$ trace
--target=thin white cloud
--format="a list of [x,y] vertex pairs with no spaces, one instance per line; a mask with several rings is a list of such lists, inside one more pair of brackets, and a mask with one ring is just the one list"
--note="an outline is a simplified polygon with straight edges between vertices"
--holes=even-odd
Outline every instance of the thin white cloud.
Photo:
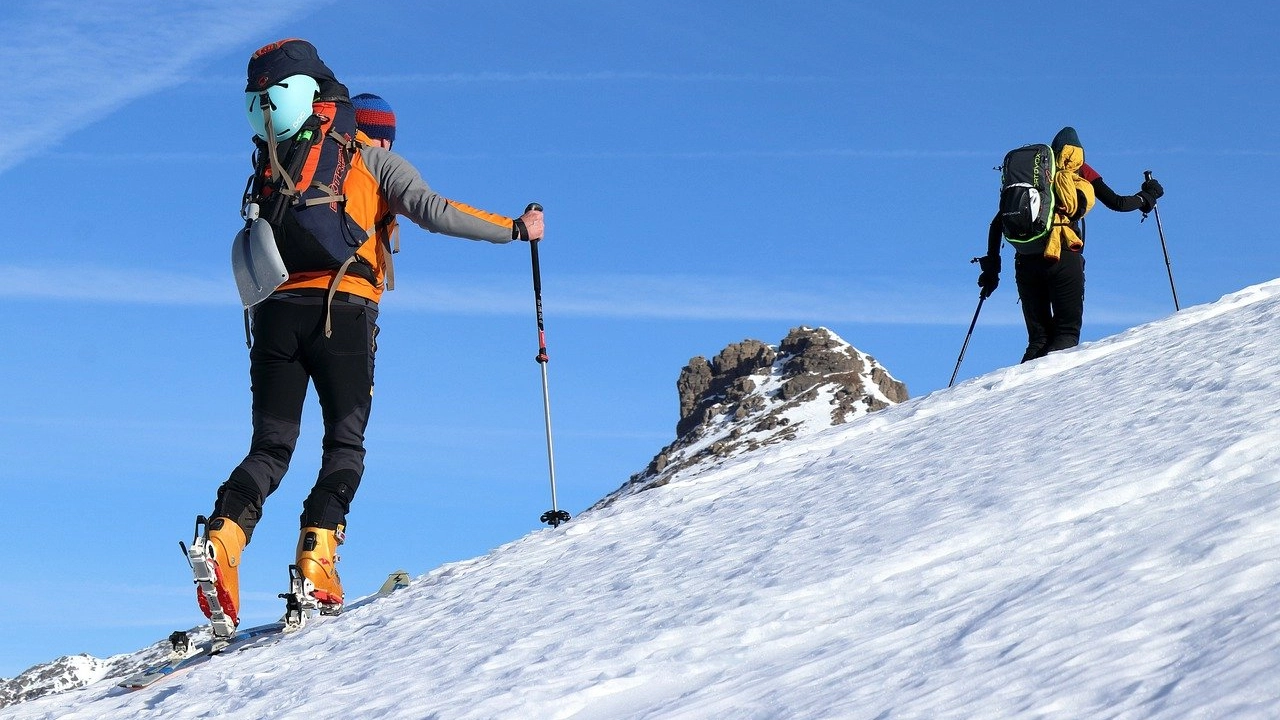
[[197,276],[139,268],[115,268],[87,265],[55,267],[0,265],[0,274],[14,281],[0,295],[21,298],[79,302],[175,305],[234,305],[238,299],[228,263],[225,277]]
[[[1051,81],[1072,82],[1074,76],[1012,75],[1005,73],[916,73],[894,72],[823,74],[692,72],[678,73],[639,70],[621,70],[562,72],[542,70],[526,71],[508,71],[492,70],[425,73],[397,73],[374,75],[343,74],[343,80],[352,83],[436,85],[540,83],[577,84],[638,83],[651,82],[693,84],[796,84],[887,85],[896,86],[924,82],[937,82],[949,84],[972,83],[998,83],[1002,85]],[[1150,79],[1166,82],[1218,82],[1248,77],[1259,83],[1275,81],[1274,74],[1263,73],[1243,76],[1237,74],[1164,76]],[[229,76],[207,76],[192,81],[223,85],[235,79]]]
[[645,71],[612,71],[566,72],[536,71],[524,72],[483,71],[479,72],[415,73],[373,76],[351,76],[352,82],[423,84],[512,83],[602,83],[625,82],[672,82],[696,84],[738,83],[743,84],[772,83],[830,83],[840,79],[834,76],[749,73],[664,73]]
[[245,0],[188,0],[184,2],[124,0],[39,0],[25,3],[6,3],[0,14],[0,26],[5,27],[5,41],[0,47],[0,76],[4,77],[9,101],[0,105],[0,173],[48,148],[67,135],[90,124],[131,101],[179,83],[194,75],[202,60],[241,44],[257,42],[270,27],[331,1],[276,0],[270,4]]
[[970,150],[885,149],[832,148],[794,149],[779,149],[755,148],[740,150],[584,152],[564,152],[552,151],[522,154],[526,159],[573,159],[596,160],[659,159],[684,160],[728,159],[768,159],[787,160],[816,158],[905,159],[909,160],[951,158],[996,157],[1000,154],[992,151]]
[[190,165],[213,163],[239,163],[248,168],[248,154],[244,152],[232,153],[173,151],[141,151],[134,153],[98,153],[79,151],[51,152],[46,156],[54,160],[77,163],[98,163],[115,164],[122,163],[139,164],[144,163],[167,164],[179,163]]
[[555,150],[515,153],[467,152],[444,152],[434,151],[415,153],[416,159],[461,160],[483,160],[492,159],[515,160],[589,161],[660,160],[681,161],[726,160],[794,160],[843,158],[916,161],[946,159],[999,158],[1004,151],[988,150],[873,149],[837,148],[787,149],[753,148],[749,149],[679,150],[629,150],[611,151]]
[[[544,277],[543,298],[546,316],[692,321],[766,320],[906,325],[959,325],[970,321],[977,296],[968,288],[943,288],[883,279],[865,280],[817,275],[751,276],[585,274]],[[0,289],[0,297],[73,302],[238,307],[229,268],[225,274],[196,275],[132,268],[92,266],[48,268],[26,265],[0,265],[0,274],[9,279]],[[528,276],[458,275],[427,278],[412,285],[405,282],[384,300],[403,310],[456,316],[491,315],[520,316],[533,314],[532,286]],[[1159,305],[1127,298],[1097,298],[1088,310],[1092,321],[1123,325],[1137,324],[1161,316]],[[996,299],[983,309],[983,325],[1021,325],[1022,319],[1016,305]]]
[[[492,159],[515,160],[589,161],[664,160],[676,161],[727,160],[777,160],[784,161],[814,159],[884,160],[888,161],[951,160],[962,161],[978,158],[985,161],[1001,157],[1005,149],[852,148],[844,147],[802,149],[768,148],[696,150],[619,150],[615,151],[547,150],[533,152],[501,153],[479,151],[457,152],[426,151],[414,154],[417,159],[458,160],[481,160]],[[245,163],[248,157],[244,151],[213,152],[146,150],[130,153],[96,153],[83,150],[63,150],[46,153],[48,158],[70,162],[115,163],[125,161],[132,163]],[[1166,157],[1174,155],[1216,157],[1257,157],[1264,158],[1280,156],[1280,150],[1255,149],[1187,148],[1171,148],[1129,150],[1123,149],[1107,149],[1107,156]]]
[[[718,73],[712,72],[666,73],[639,70],[635,71],[606,71],[560,72],[540,71],[468,71],[429,73],[395,73],[368,75],[343,73],[342,80],[349,86],[373,84],[383,87],[394,85],[460,85],[483,84],[588,84],[593,85],[651,83],[673,83],[694,85],[733,84],[823,84],[839,82],[844,79],[836,76],[757,73]],[[239,80],[228,75],[199,77],[192,82],[222,86]]]
[[548,313],[556,312],[575,316],[686,320],[759,320],[843,322],[874,324],[916,325],[951,324],[968,320],[968,288],[963,297],[954,289],[899,282],[883,277],[872,279],[825,276],[821,274],[766,274],[749,276],[665,275],[594,275],[544,279],[544,304]]

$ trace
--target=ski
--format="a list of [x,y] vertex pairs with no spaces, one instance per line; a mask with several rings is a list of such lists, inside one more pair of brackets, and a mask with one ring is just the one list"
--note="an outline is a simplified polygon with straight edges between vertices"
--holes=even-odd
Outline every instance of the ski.
[[388,578],[377,592],[377,597],[388,595],[397,590],[408,587],[410,580],[409,574],[403,570],[399,570],[390,574]]
[[[206,662],[216,656],[274,644],[288,634],[304,625],[312,608],[301,602],[295,602],[294,591],[305,590],[305,584],[301,582],[294,586],[296,567],[291,567],[291,592],[280,596],[286,598],[286,615],[280,621],[234,631],[231,637],[215,636],[193,645],[187,632],[179,631],[169,635],[171,648],[169,656],[161,661],[146,667],[120,681],[117,686],[131,690],[138,690],[149,687]],[[389,575],[377,592],[352,604],[350,608],[362,606],[408,586],[411,579],[406,571],[398,570]]]
[[285,623],[277,622],[238,631],[231,640],[214,638],[192,646],[187,633],[180,631],[173,633],[169,638],[172,648],[170,655],[163,661],[146,667],[118,683],[119,687],[135,691],[150,686],[205,662],[217,655],[250,647],[260,642],[264,638],[281,633]]

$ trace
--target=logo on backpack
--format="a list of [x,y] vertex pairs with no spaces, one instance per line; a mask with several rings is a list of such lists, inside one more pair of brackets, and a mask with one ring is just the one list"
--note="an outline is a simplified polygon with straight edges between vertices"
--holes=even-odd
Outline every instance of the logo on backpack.
[[1049,145],[1033,144],[1015,149],[1006,154],[1002,167],[999,216],[1004,237],[1021,253],[1038,253],[1043,251],[1052,227],[1055,208],[1054,180],[1056,172],[1055,154]]

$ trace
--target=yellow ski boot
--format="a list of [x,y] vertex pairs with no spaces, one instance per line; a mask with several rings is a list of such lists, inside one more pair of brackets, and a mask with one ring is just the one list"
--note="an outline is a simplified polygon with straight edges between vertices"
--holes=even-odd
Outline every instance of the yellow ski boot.
[[[220,610],[230,620],[232,631],[239,622],[239,579],[238,574],[242,554],[247,542],[245,533],[239,525],[228,518],[218,517],[208,522],[202,546],[205,561],[213,570],[213,583],[216,589],[216,600]],[[204,614],[214,620],[211,605],[205,591],[198,587],[198,601]],[[198,574],[197,583],[201,579]]]
[[297,552],[297,566],[302,575],[314,586],[312,595],[319,604],[322,614],[336,614],[341,611],[343,600],[343,589],[335,566],[339,559],[337,549],[344,539],[344,527],[340,526],[335,530],[310,527],[301,529]]

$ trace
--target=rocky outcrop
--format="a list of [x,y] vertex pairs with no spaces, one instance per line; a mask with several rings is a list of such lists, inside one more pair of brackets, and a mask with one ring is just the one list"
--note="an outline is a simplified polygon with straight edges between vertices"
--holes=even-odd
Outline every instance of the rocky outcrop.
[[751,376],[772,367],[778,353],[771,347],[757,340],[746,340],[726,347],[709,363],[701,356],[693,358],[681,372],[677,382],[680,407],[680,418],[676,430],[677,437],[683,436],[707,422],[724,402],[739,402],[756,390],[756,383]]
[[831,427],[908,399],[907,389],[871,356],[861,352],[828,329],[800,327],[793,329],[776,347],[751,339],[727,346],[710,361],[700,356],[692,358],[679,374],[676,383],[679,405],[676,440],[656,455],[645,470],[632,477],[626,485],[596,505],[607,505],[620,495],[664,485],[680,470]]

